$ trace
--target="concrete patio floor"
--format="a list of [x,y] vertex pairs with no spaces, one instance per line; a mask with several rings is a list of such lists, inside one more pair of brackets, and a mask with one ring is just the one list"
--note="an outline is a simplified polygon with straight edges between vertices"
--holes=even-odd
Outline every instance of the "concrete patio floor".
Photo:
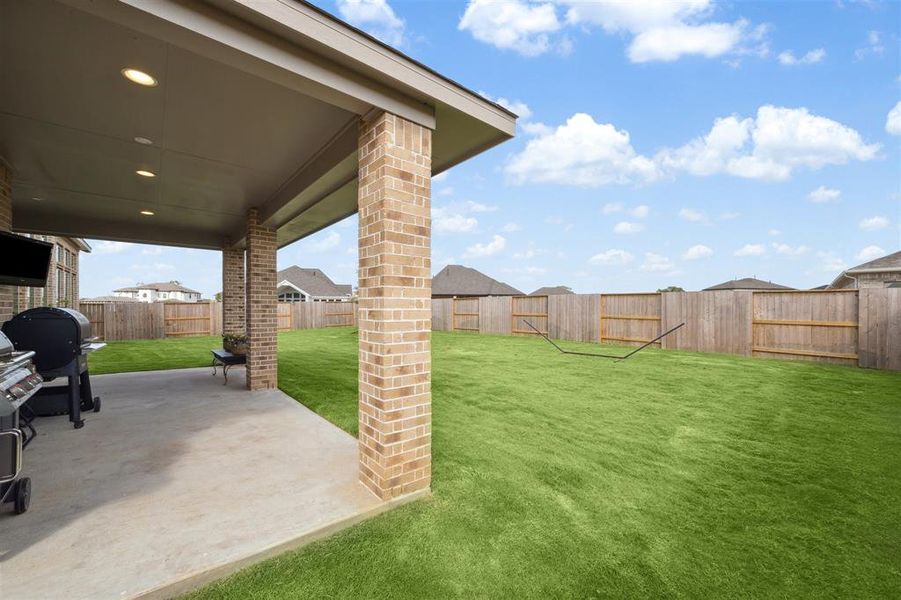
[[34,483],[31,510],[17,517],[7,508],[0,515],[0,595],[6,600],[30,598],[93,598],[170,597],[269,556],[319,538],[393,506],[380,501],[357,481],[357,440],[279,391],[246,392],[243,370],[230,371],[228,387],[208,369],[181,370],[97,376],[93,378],[95,394],[102,396],[102,413],[88,413],[85,428],[74,431],[64,416],[37,420],[39,436],[25,451],[24,470]]

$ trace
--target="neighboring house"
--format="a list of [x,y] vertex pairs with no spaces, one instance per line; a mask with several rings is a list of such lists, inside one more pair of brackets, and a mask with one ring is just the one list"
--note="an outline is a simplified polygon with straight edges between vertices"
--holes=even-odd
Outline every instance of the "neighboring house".
[[432,298],[503,296],[523,295],[522,292],[505,283],[496,280],[474,269],[459,265],[448,265],[432,278]]
[[531,296],[539,296],[574,294],[572,289],[566,286],[546,286],[538,289],[529,294]]
[[172,301],[187,302],[197,302],[201,300],[201,293],[186,287],[174,280],[169,282],[149,283],[139,283],[135,286],[121,288],[113,291],[113,296],[135,299],[142,302]]
[[842,272],[832,283],[828,288],[832,289],[849,289],[895,287],[901,287],[901,251],[893,253],[864,263]]
[[22,234],[26,237],[53,243],[54,247],[51,256],[46,285],[44,288],[19,286],[14,296],[14,311],[17,312],[38,306],[77,307],[79,296],[79,258],[81,252],[90,252],[91,248],[83,239],[77,238]]
[[728,281],[706,288],[702,291],[731,290],[794,290],[794,288],[774,283],[770,281],[765,281],[754,278],[742,278]]
[[336,284],[322,271],[317,268],[303,268],[296,266],[292,266],[276,273],[278,302],[345,302],[352,299],[353,292],[351,284]]

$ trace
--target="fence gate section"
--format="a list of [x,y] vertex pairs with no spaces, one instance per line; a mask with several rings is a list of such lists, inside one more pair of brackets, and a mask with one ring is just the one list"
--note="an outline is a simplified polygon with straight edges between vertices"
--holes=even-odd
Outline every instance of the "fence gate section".
[[470,331],[479,332],[480,328],[479,298],[460,298],[454,297],[453,302],[452,325],[453,331]]
[[512,300],[511,321],[511,335],[540,335],[548,335],[548,296],[513,296]]
[[[661,334],[661,293],[633,293],[631,294],[600,294],[599,337],[601,345],[607,341],[620,342],[626,344],[645,344]],[[662,341],[658,340],[654,343],[659,347]]]
[[755,291],[752,295],[752,351],[754,355],[787,358],[805,357],[813,360],[846,364],[858,362],[858,343],[859,315],[857,290],[830,290],[828,291]]
[[169,337],[201,335],[212,335],[211,318],[211,304],[207,302],[197,303],[163,303],[163,312],[165,335]]
[[324,327],[340,327],[353,326],[355,323],[355,316],[356,304],[349,302],[338,302],[334,303],[323,303],[323,311]]

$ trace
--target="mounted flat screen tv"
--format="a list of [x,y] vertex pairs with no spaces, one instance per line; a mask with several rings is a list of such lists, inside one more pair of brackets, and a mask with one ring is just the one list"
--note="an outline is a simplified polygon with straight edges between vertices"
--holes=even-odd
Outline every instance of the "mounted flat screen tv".
[[47,280],[53,244],[14,234],[0,232],[0,285],[9,285],[33,287],[44,287]]

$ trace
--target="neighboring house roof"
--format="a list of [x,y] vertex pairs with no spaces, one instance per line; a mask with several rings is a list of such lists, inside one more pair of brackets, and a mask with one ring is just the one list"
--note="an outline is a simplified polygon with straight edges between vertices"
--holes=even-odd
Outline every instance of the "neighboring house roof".
[[125,287],[114,290],[114,292],[128,292],[144,290],[150,290],[158,292],[178,292],[199,294],[200,292],[186,287],[182,285],[177,281],[171,281],[169,282],[145,283],[139,283],[134,286]]
[[277,284],[280,288],[286,282],[297,289],[313,297],[347,297],[352,295],[352,284],[336,284],[322,271],[317,268],[302,268],[298,266],[291,266],[277,273]]
[[835,287],[845,276],[852,280],[854,275],[866,273],[897,272],[901,272],[901,250],[887,255],[861,264],[846,270],[839,274],[832,283],[830,287]]
[[448,265],[432,278],[432,294],[439,296],[496,296],[523,295],[522,292],[505,283],[496,280],[475,269],[459,265]]
[[790,287],[774,283],[769,281],[765,281],[754,278],[743,278],[741,279],[736,279],[721,283],[704,289],[704,291],[725,290],[791,290],[796,289]]
[[559,295],[570,294],[574,293],[572,289],[566,286],[546,286],[538,289],[529,294],[531,296]]

